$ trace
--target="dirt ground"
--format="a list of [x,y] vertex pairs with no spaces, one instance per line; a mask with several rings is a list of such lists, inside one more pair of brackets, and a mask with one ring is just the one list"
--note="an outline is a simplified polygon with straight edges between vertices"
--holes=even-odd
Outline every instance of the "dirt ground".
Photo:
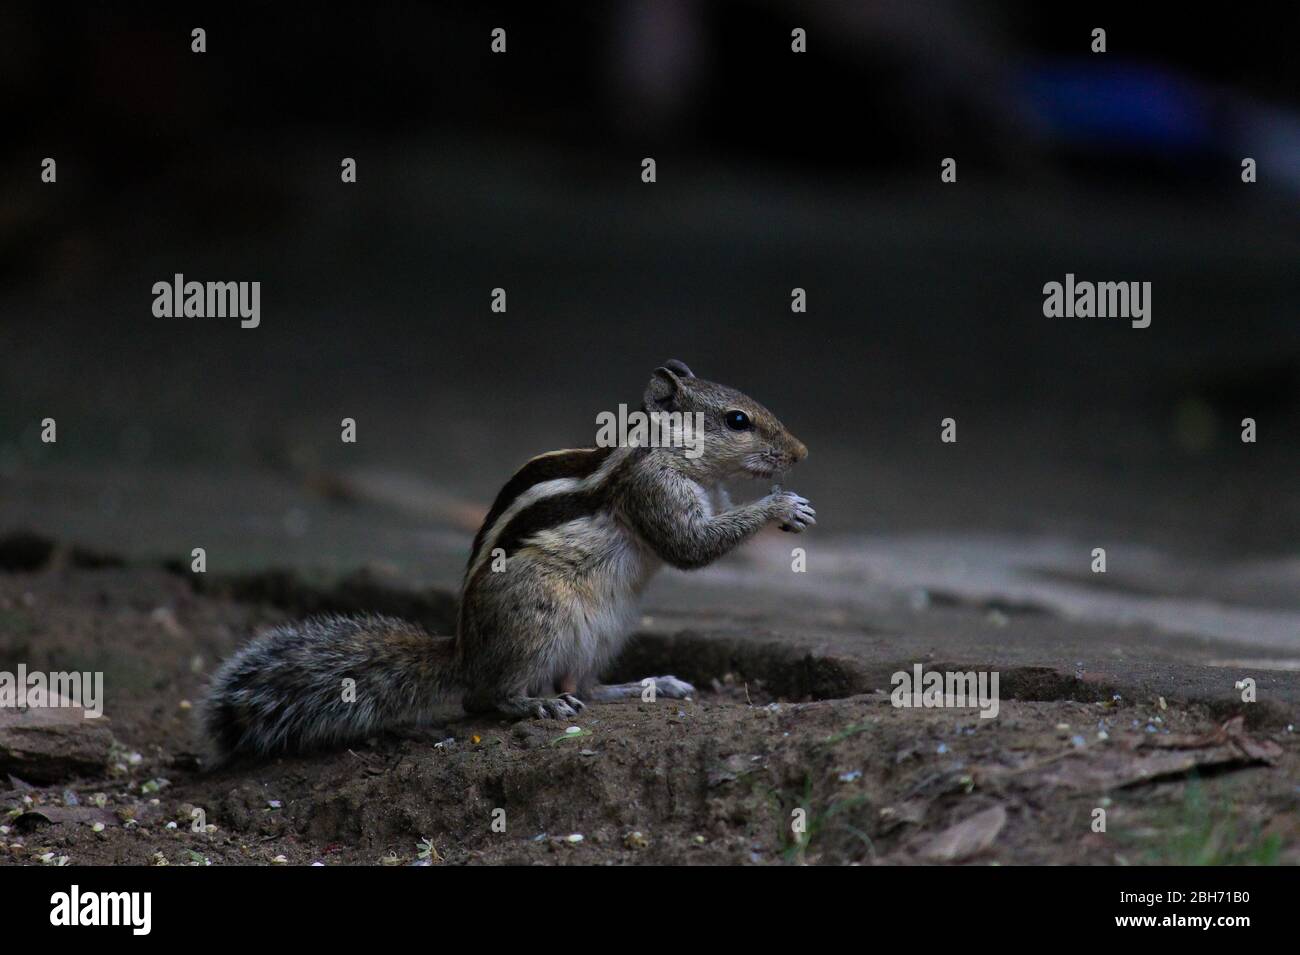
[[41,758],[0,747],[0,862],[8,864],[291,864],[624,863],[1099,864],[1300,862],[1300,748],[1291,705],[1263,708],[1135,695],[1086,673],[1074,679],[1048,667],[1007,667],[997,719],[982,719],[975,710],[897,708],[881,675],[857,660],[773,642],[756,630],[719,640],[670,623],[643,634],[619,669],[675,673],[702,688],[695,701],[592,705],[575,724],[467,718],[450,708],[445,724],[364,742],[349,749],[204,771],[192,727],[205,676],[255,628],[305,612],[367,608],[400,613],[445,633],[455,604],[449,594],[388,588],[361,574],[330,587],[312,586],[287,573],[205,580],[178,571],[35,542],[25,550],[11,541],[0,564],[0,669],[104,671],[106,706],[82,763],[42,778]]

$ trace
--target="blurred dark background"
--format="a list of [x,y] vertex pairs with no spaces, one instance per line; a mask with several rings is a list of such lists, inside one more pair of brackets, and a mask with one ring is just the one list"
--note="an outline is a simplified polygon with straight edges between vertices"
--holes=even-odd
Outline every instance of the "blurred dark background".
[[[854,3],[631,1],[606,4],[379,3],[346,9],[263,5],[237,16],[224,4],[179,11],[5,4],[0,18],[0,519],[134,553],[186,551],[196,536],[246,542],[245,560],[395,558],[396,545],[368,518],[348,518],[360,472],[408,517],[433,498],[428,526],[466,534],[460,502],[483,504],[522,460],[545,449],[591,443],[596,412],[636,401],[652,367],[673,356],[764,401],[813,449],[791,485],[815,499],[824,535],[972,532],[1131,541],[1196,556],[1295,556],[1300,519],[1300,325],[1300,84],[1295,3],[1204,15],[1182,4]],[[154,318],[151,286],[179,271],[189,279],[262,282],[262,327],[244,331],[234,319]],[[1042,286],[1070,272],[1090,281],[1152,281],[1152,327],[1141,331],[1118,319],[1045,319]],[[940,418],[958,420],[958,444],[939,443]],[[57,418],[58,445],[39,442],[41,418]],[[339,442],[342,417],[357,418],[359,443]],[[1258,444],[1239,442],[1242,417],[1258,420]],[[58,184],[40,183],[43,157],[58,159]],[[807,289],[808,314],[790,313],[790,290]],[[340,183],[341,158],[357,159],[358,183]],[[507,29],[507,54],[490,53],[491,28]],[[942,158],[957,158],[958,183],[940,183]],[[640,182],[643,156],[658,160],[658,183]],[[1092,28],[1106,28],[1108,53],[1090,53]],[[1241,183],[1242,157],[1258,161],[1258,183]],[[792,28],[807,29],[808,53],[790,52]],[[489,310],[492,288],[507,289],[508,313]],[[207,53],[191,53],[191,28],[207,30]]]

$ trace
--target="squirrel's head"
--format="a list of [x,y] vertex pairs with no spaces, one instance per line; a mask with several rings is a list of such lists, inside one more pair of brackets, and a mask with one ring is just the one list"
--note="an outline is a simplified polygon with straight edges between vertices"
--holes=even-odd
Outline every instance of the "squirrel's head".
[[767,408],[745,394],[727,386],[697,378],[683,362],[673,359],[655,370],[645,391],[644,399],[646,411],[702,415],[703,424],[701,464],[719,478],[742,476],[765,478],[787,469],[806,458],[808,450]]

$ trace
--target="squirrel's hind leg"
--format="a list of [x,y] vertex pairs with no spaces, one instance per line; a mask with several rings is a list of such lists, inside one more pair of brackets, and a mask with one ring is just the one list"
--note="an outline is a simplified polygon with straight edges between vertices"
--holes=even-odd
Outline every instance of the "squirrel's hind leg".
[[686,699],[695,695],[695,689],[692,685],[673,676],[659,676],[640,681],[612,685],[595,684],[580,692],[581,696],[591,702],[612,702],[642,699],[648,688],[647,681],[653,681],[655,696],[661,696],[672,699]]

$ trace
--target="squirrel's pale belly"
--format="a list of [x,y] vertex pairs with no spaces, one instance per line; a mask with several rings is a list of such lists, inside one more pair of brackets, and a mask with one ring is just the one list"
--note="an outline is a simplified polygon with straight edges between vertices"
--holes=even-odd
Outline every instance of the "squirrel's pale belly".
[[615,658],[638,621],[640,593],[662,563],[636,535],[608,513],[600,513],[549,531],[545,549],[551,561],[559,557],[568,572],[562,579],[567,599],[565,614],[557,621],[551,648],[550,673],[541,681],[572,679],[581,684],[594,679]]

